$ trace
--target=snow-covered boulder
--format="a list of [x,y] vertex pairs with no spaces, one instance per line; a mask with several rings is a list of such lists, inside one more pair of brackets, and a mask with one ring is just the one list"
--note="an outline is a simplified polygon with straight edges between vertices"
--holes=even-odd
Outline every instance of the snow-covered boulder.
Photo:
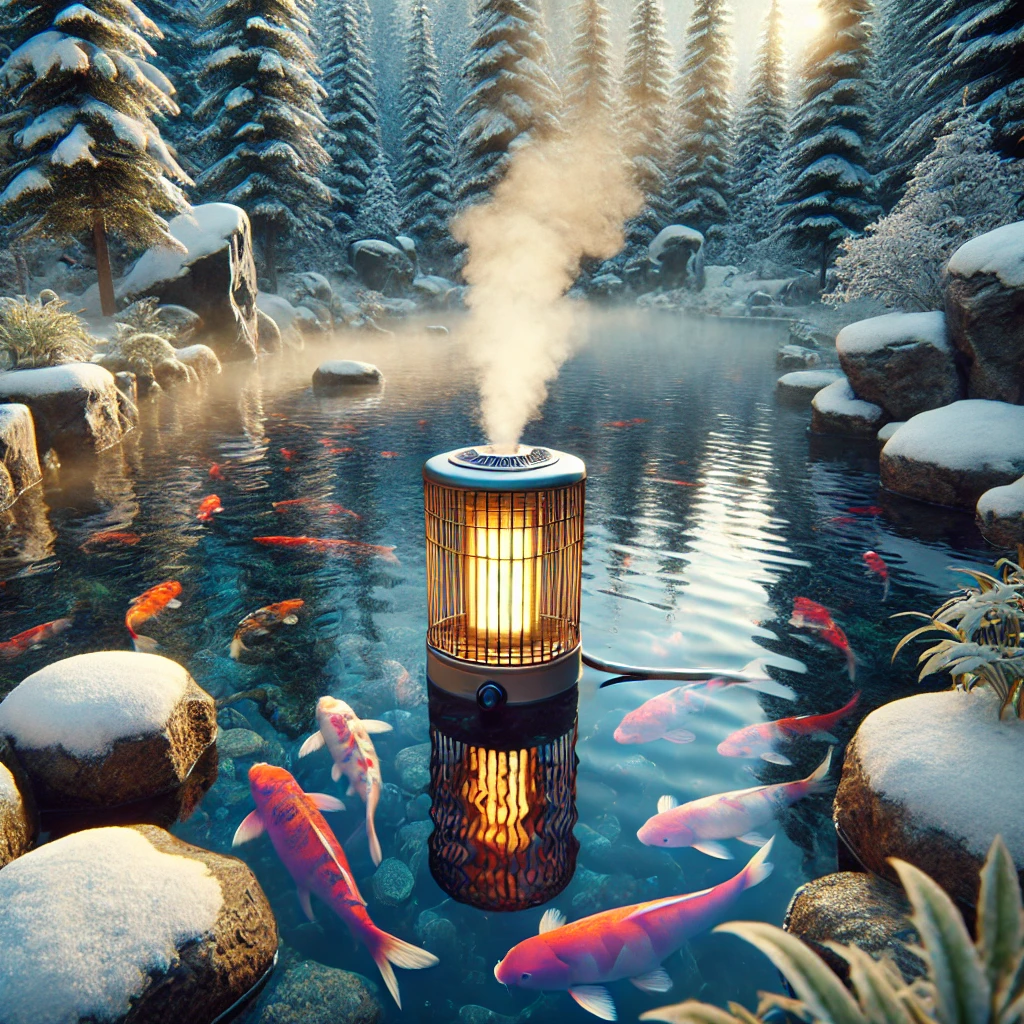
[[260,353],[275,354],[280,352],[283,346],[282,332],[276,321],[261,308],[257,307],[258,348]]
[[908,984],[925,973],[925,964],[907,948],[919,940],[910,919],[911,907],[901,887],[867,872],[838,872],[807,882],[796,890],[787,910],[783,927],[806,943],[845,981],[849,978],[849,965],[829,948],[830,943],[855,946],[876,958],[891,957]]
[[202,339],[224,360],[251,360],[256,356],[257,336],[255,305],[257,290],[250,223],[244,209],[225,203],[211,203],[194,206],[191,213],[178,215],[170,221],[169,232],[186,251],[157,246],[146,251],[118,284],[116,291],[119,299],[131,300],[155,295],[162,303],[180,305],[196,312],[203,320]]
[[625,282],[616,274],[608,272],[595,275],[586,285],[586,295],[595,300],[611,300],[622,296],[625,290]]
[[26,405],[14,403],[0,405],[0,512],[9,508],[23,492],[41,481],[41,471],[37,449],[34,422],[30,411]]
[[279,940],[274,915],[256,879],[244,862],[192,846],[151,825],[94,829],[63,837],[23,856],[0,871],[0,1023],[5,1024],[68,1024],[80,1021],[140,1024],[144,1022],[207,1022],[218,1018],[253,989],[274,965]]
[[999,228],[968,241],[955,252],[948,263],[945,276],[945,305],[951,340],[968,364],[968,395],[972,398],[992,399],[1020,404],[1024,402],[1024,220]]
[[149,798],[172,791],[182,784],[202,754],[216,739],[217,725],[214,701],[179,664],[157,655],[122,651],[106,651],[74,656],[51,664],[24,679],[0,704],[0,734],[8,739],[25,769],[41,808],[105,808]]
[[877,433],[876,437],[879,445],[884,446],[897,430],[904,425],[905,421],[891,421],[880,428]]
[[125,431],[119,412],[118,393],[113,375],[101,366],[89,363],[70,363],[58,366],[0,373],[0,402],[24,404],[32,411],[39,457],[54,447],[62,460],[70,460],[82,455],[98,453],[119,443]]
[[889,490],[902,495],[937,504],[974,509],[980,496],[991,488],[1011,483],[1024,473],[1024,407],[986,400],[963,400],[942,408],[921,413],[909,420],[892,435],[881,452],[880,461],[881,483]]
[[887,858],[898,857],[924,870],[958,901],[975,903],[980,869],[994,837],[1001,834],[1020,873],[1024,866],[1024,788],[1017,784],[1024,771],[1024,723],[1011,714],[998,719],[999,700],[991,690],[979,689],[971,693],[953,690],[916,695],[881,706],[862,722],[847,749],[834,806],[834,820],[839,833],[865,868],[897,882]]
[[672,288],[690,285],[699,290],[704,287],[704,235],[689,226],[674,224],[664,227],[648,246],[647,261],[657,270],[659,285],[665,288]]
[[28,851],[38,835],[39,825],[33,796],[26,776],[11,747],[4,739],[0,738],[0,868]]
[[780,369],[794,370],[811,368],[819,366],[821,362],[821,356],[818,351],[793,344],[783,344],[776,352],[776,367]]
[[289,299],[294,306],[302,305],[311,298],[330,307],[334,294],[331,283],[324,275],[317,272],[308,271],[295,274],[289,279],[288,290]]
[[349,260],[357,276],[364,286],[372,290],[391,295],[399,294],[411,285],[416,275],[415,264],[405,252],[390,243],[375,239],[354,242],[349,248]]
[[815,395],[812,401],[812,421],[811,428],[814,433],[874,438],[886,417],[881,407],[857,397],[845,376],[841,376]]
[[963,396],[952,347],[948,339],[944,314],[940,312],[894,313],[857,322],[841,329],[835,342],[840,364],[857,395],[880,406],[894,419],[906,420],[920,412],[950,404]]
[[790,307],[797,307],[810,305],[818,302],[821,294],[820,282],[816,275],[804,273],[788,280],[779,288],[776,298],[783,305]]
[[354,360],[331,360],[320,364],[313,374],[312,381],[314,391],[318,393],[328,393],[355,387],[375,386],[383,383],[383,376],[379,368],[372,364]]
[[203,344],[196,344],[177,349],[177,359],[182,363],[193,370],[200,380],[213,376],[222,372],[221,363],[213,349]]
[[842,377],[838,370],[822,369],[824,370],[802,370],[788,373],[779,378],[776,385],[776,395],[779,401],[789,404],[806,406],[810,405],[815,395]]
[[982,533],[989,542],[999,547],[1014,547],[1019,544],[1024,544],[1024,475],[1013,483],[989,489],[979,498],[976,508],[978,522]]

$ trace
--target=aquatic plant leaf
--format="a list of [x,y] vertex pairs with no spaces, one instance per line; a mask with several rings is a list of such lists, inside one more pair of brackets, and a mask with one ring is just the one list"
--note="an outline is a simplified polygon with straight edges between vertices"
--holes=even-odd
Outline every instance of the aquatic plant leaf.
[[991,990],[980,959],[968,934],[961,915],[948,895],[924,872],[902,860],[890,858],[889,862],[897,873],[913,908],[912,920],[920,937],[924,955],[929,967],[929,978],[935,992],[936,1017],[940,1024],[987,1024],[990,1019]]
[[[962,639],[958,631],[952,627],[942,623],[933,623],[929,619],[929,624],[916,629],[902,638],[895,647],[891,660],[894,661],[903,648],[910,642],[920,636],[935,631],[946,631],[958,639]],[[916,615],[921,613],[900,613],[903,614],[912,614]]]
[[1001,837],[997,836],[993,842],[982,870],[978,906],[978,922],[976,946],[998,1006],[1006,1003],[1016,971],[1021,961],[1021,945],[1024,938],[1024,912],[1022,908],[1020,885],[1015,865]]
[[813,1015],[824,1024],[869,1024],[850,993],[824,961],[799,939],[774,926],[758,922],[731,922],[717,927],[714,931],[737,935],[760,950],[784,976],[798,997]]
[[828,942],[828,948],[847,961],[850,967],[850,978],[861,1007],[872,1024],[913,1024],[914,1020],[900,997],[899,989],[906,988],[901,977],[897,988],[891,973],[882,965],[861,949]]
[[743,1018],[714,1006],[691,999],[681,1003],[669,1005],[644,1012],[638,1017],[642,1021],[659,1021],[668,1024],[735,1024],[739,1021],[748,1024]]

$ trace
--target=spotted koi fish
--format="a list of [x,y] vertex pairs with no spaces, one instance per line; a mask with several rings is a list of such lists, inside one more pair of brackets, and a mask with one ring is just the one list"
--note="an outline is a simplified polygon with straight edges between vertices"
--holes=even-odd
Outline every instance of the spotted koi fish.
[[293,599],[272,604],[261,608],[247,616],[240,622],[231,641],[230,656],[235,660],[239,660],[245,652],[249,650],[249,645],[264,640],[280,625],[295,625],[298,621],[297,613],[304,605],[303,599]]
[[152,652],[159,646],[154,639],[138,634],[136,627],[159,614],[166,608],[180,608],[181,602],[176,598],[182,593],[182,585],[177,581],[167,581],[151,588],[133,600],[125,618],[125,624],[131,636],[135,650],[142,652]]

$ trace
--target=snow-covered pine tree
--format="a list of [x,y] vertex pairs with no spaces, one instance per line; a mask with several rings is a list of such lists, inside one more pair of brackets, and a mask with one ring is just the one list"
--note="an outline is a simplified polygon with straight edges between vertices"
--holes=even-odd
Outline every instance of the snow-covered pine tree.
[[459,113],[466,120],[459,141],[462,176],[458,199],[467,204],[483,199],[503,177],[514,149],[533,139],[558,130],[559,89],[551,76],[548,47],[542,36],[543,23],[531,0],[480,0],[473,22],[475,36],[462,73],[470,88]]
[[195,39],[200,30],[202,15],[198,0],[145,0],[145,8],[161,30],[163,38],[154,62],[176,87],[175,99],[180,109],[180,116],[169,120],[163,134],[176,145],[187,147],[192,128],[192,113],[201,96],[196,84],[196,72],[201,54],[197,53]]
[[450,133],[453,139],[458,138],[463,126],[461,119],[458,114],[465,98],[466,84],[462,74],[472,39],[472,0],[440,0],[433,14],[434,38],[437,53],[443,103],[447,122],[451,128]]
[[0,215],[23,226],[27,235],[66,241],[91,233],[95,244],[102,312],[111,316],[116,310],[106,234],[111,231],[132,247],[162,243],[177,247],[161,215],[187,211],[186,197],[172,181],[191,184],[167,148],[152,117],[177,114],[171,83],[149,61],[155,54],[145,37],[159,38],[159,28],[130,1],[84,0],[69,6],[64,0],[0,0],[0,20],[10,52],[0,70],[0,105],[7,111],[22,111],[23,124],[13,136],[14,158],[0,166]]
[[677,85],[679,119],[675,171],[671,189],[671,199],[675,219],[704,233],[728,219],[728,171],[730,151],[732,52],[729,30],[731,15],[726,0],[695,0]]
[[403,158],[400,179],[405,228],[416,239],[423,254],[435,254],[448,247],[448,224],[453,211],[453,196],[451,176],[452,149],[445,122],[437,62],[430,29],[430,18],[425,0],[416,0],[411,15],[411,28],[405,68],[402,97],[404,111]]
[[637,255],[640,248],[647,245],[668,222],[666,161],[669,155],[669,109],[671,66],[671,52],[665,36],[665,25],[660,0],[637,0],[629,29],[621,87],[622,101],[622,132],[624,152],[631,163],[635,182],[644,195],[644,208],[627,226],[626,255]]
[[603,0],[578,0],[575,12],[575,31],[570,47],[568,68],[564,92],[566,115],[571,124],[598,124],[610,128],[614,104],[614,80],[612,66],[612,50],[608,24],[608,12]]
[[798,245],[813,250],[820,264],[820,279],[823,287],[829,259],[839,241],[860,233],[881,212],[873,197],[873,178],[869,170],[872,95],[868,71],[871,64],[871,0],[819,0],[826,23],[806,52],[801,71],[801,97],[793,118],[783,168],[784,189],[780,198],[780,231]]
[[377,97],[373,65],[368,54],[364,34],[364,20],[368,10],[360,0],[332,0],[325,19],[323,79],[328,94],[323,106],[329,130],[325,143],[332,162],[324,178],[336,194],[334,224],[345,239],[353,240],[359,211],[374,163],[381,150]]
[[404,0],[375,0],[372,10],[367,0],[360,0],[359,16],[369,47],[373,76],[377,94],[381,144],[389,159],[397,166],[400,160],[403,125],[401,100],[403,83],[402,41],[409,39],[410,30],[408,3]]
[[319,176],[330,159],[318,140],[325,127],[319,104],[325,92],[312,76],[318,69],[310,46],[307,4],[300,0],[221,0],[207,13],[207,30],[199,43],[213,50],[203,62],[199,83],[208,92],[194,114],[206,125],[200,137],[218,156],[196,181],[206,195],[238,205],[247,212],[255,230],[263,239],[265,268],[272,290],[276,290],[278,243],[282,237],[306,235],[330,224],[323,212],[332,197]]
[[735,146],[730,176],[733,220],[748,229],[751,240],[760,241],[773,234],[776,213],[774,195],[788,128],[788,86],[780,0],[771,0],[761,40],[751,72],[745,101],[735,125]]
[[382,152],[376,157],[361,204],[357,224],[357,235],[362,239],[392,240],[400,232],[400,217],[397,193],[392,181],[385,156]]

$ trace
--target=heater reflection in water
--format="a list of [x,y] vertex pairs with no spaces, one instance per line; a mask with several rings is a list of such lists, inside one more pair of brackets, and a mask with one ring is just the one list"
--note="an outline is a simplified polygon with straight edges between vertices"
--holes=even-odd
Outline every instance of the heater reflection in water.
[[564,889],[573,876],[579,844],[572,831],[577,819],[575,803],[577,691],[575,687],[545,701],[489,710],[430,686],[431,757],[431,815],[435,828],[430,839],[430,869],[439,886],[455,899],[491,911],[519,910],[545,903]]

